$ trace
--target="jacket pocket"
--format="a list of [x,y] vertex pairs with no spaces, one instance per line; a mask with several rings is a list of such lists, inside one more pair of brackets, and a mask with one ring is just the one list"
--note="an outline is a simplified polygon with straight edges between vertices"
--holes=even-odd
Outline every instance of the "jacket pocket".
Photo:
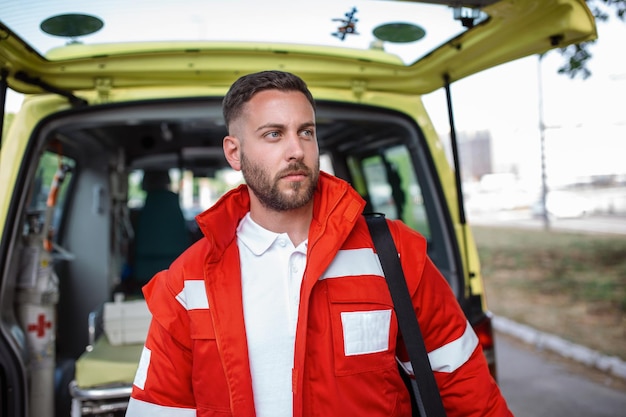
[[190,322],[190,335],[192,339],[214,339],[216,338],[212,320],[210,309],[194,309],[188,311]]
[[218,347],[210,309],[195,309],[188,312],[190,319],[190,334],[192,341],[192,359],[193,363],[192,376],[192,382],[198,415],[209,416],[230,416],[230,398],[220,353]]
[[358,276],[356,277],[344,277],[327,280],[333,342],[335,370],[336,376],[343,376],[366,372],[396,368],[395,355],[397,332],[396,318],[388,288],[384,278],[373,276]]

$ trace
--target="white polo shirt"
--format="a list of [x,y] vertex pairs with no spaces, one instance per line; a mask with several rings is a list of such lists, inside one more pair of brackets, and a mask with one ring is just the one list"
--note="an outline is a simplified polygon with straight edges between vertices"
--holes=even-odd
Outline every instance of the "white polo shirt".
[[241,265],[243,305],[255,407],[257,417],[271,417],[292,416],[292,373],[294,354],[295,335],[300,297],[300,289],[306,262],[307,240],[295,247],[286,233],[280,234],[266,230],[254,222],[248,213],[238,225],[237,234]]

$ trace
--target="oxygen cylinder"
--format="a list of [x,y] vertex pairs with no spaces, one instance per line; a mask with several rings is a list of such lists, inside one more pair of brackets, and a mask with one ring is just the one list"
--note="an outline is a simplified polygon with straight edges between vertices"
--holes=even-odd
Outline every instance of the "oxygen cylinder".
[[18,318],[25,332],[25,339],[28,350],[29,358],[30,416],[46,417],[54,415],[54,378],[55,362],[56,304],[58,300],[58,290],[57,279],[52,267],[52,257],[50,253],[42,248],[42,242],[41,237],[33,236],[27,236],[27,244],[22,252],[27,264],[22,270],[21,287],[18,293]]
[[18,319],[25,333],[25,339],[29,356],[29,416],[34,417],[53,417],[55,408],[54,399],[54,391],[56,316],[56,306],[59,297],[58,278],[53,270],[52,244],[52,217],[60,187],[70,167],[59,162],[59,167],[54,176],[46,204],[45,216],[42,223],[40,213],[30,214],[27,220],[27,233],[24,237],[21,260],[23,265],[19,275],[17,296],[18,304],[17,311]]

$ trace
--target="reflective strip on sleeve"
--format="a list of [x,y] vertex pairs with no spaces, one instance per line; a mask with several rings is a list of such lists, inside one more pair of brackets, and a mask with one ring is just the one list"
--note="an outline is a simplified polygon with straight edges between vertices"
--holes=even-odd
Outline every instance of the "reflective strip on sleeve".
[[453,372],[462,366],[472,355],[478,344],[478,338],[469,322],[466,322],[466,327],[465,331],[461,337],[429,353],[428,355],[431,366],[434,371],[449,373]]
[[187,310],[200,309],[208,309],[209,305],[204,280],[185,280],[183,289],[176,297],[177,301]]
[[320,279],[339,278],[347,276],[368,275],[377,275],[383,277],[383,271],[378,257],[371,248],[361,248],[363,249],[345,250],[340,250],[335,257],[331,264]]
[[413,364],[409,361],[405,361],[407,362],[402,361],[397,357],[396,356],[396,361],[399,363],[403,370],[407,375],[414,376],[414,371],[412,365]]
[[150,363],[151,355],[151,351],[144,346],[141,355],[133,384],[144,391],[144,388]]
[[148,416],[153,417],[196,417],[196,409],[190,408],[175,407],[163,406],[135,399],[131,397],[129,401],[126,413],[126,417],[144,417]]

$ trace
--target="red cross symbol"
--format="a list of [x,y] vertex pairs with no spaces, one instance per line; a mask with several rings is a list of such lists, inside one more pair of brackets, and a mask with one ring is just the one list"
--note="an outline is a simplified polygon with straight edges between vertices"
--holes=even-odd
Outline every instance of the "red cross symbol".
[[49,321],[46,321],[44,314],[39,314],[37,318],[37,323],[33,324],[29,324],[27,328],[28,331],[35,331],[37,337],[45,337],[45,330],[51,328],[53,324]]

